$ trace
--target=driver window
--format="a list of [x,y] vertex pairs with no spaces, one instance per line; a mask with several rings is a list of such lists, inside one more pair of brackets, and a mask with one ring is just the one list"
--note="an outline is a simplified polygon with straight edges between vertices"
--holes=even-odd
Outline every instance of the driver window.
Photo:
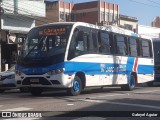
[[87,38],[87,34],[84,34],[84,31],[77,28],[75,28],[75,29],[72,36],[72,40],[71,41],[68,55],[68,59],[71,59],[75,57],[86,53],[84,52],[87,52],[88,46],[87,48],[88,43]]

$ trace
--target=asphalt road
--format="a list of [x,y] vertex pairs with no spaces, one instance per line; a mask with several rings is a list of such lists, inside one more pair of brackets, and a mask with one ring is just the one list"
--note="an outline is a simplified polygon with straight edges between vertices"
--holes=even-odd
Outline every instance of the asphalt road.
[[160,116],[160,86],[154,87],[149,87],[141,86],[132,91],[123,91],[118,87],[111,87],[107,88],[107,87],[102,90],[98,88],[92,88],[83,91],[81,95],[77,96],[67,96],[65,91],[50,91],[44,92],[41,96],[37,97],[32,96],[30,93],[20,93],[19,90],[9,90],[4,93],[0,93],[0,112],[6,120],[11,119],[10,117],[5,116],[7,111],[11,114],[12,119],[18,119],[17,116],[21,119],[21,117],[26,117],[25,120],[49,119],[64,120],[103,120],[126,120],[130,118],[130,120],[135,119],[140,119],[149,120],[151,119],[156,120],[160,120],[157,116]]

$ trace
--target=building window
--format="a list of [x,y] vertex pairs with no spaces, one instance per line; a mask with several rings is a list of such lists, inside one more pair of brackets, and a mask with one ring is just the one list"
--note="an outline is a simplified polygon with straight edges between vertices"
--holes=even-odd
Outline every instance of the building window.
[[60,12],[60,19],[65,20],[64,12]]
[[106,21],[109,21],[109,14],[110,13],[106,12]]
[[105,21],[105,18],[104,20],[105,16],[105,12],[101,12],[101,21]]
[[109,13],[109,22],[113,22],[113,13]]
[[71,21],[75,21],[75,18],[76,14],[72,13],[71,14]]
[[71,14],[70,16],[70,13],[67,13],[65,14],[66,18],[66,22],[71,21],[70,18]]
[[133,28],[133,26],[129,24],[124,24],[124,28],[130,30],[134,29]]

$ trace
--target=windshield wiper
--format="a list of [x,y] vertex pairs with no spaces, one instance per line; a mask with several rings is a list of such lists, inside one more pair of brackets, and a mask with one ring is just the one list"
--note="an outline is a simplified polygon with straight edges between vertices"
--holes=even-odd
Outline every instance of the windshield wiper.
[[[39,44],[35,44],[30,50],[24,57],[25,58],[33,51],[36,46],[40,46],[39,45],[43,39],[45,37],[43,36],[42,36],[39,42],[37,43]],[[47,37],[46,35],[45,40]]]

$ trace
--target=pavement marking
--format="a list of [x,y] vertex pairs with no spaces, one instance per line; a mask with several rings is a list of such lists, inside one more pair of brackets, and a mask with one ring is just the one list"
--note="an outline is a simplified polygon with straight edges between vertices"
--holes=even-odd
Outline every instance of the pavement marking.
[[69,106],[73,106],[75,104],[66,104]]
[[16,108],[8,109],[0,110],[1,111],[24,111],[34,109],[32,108],[20,107]]

